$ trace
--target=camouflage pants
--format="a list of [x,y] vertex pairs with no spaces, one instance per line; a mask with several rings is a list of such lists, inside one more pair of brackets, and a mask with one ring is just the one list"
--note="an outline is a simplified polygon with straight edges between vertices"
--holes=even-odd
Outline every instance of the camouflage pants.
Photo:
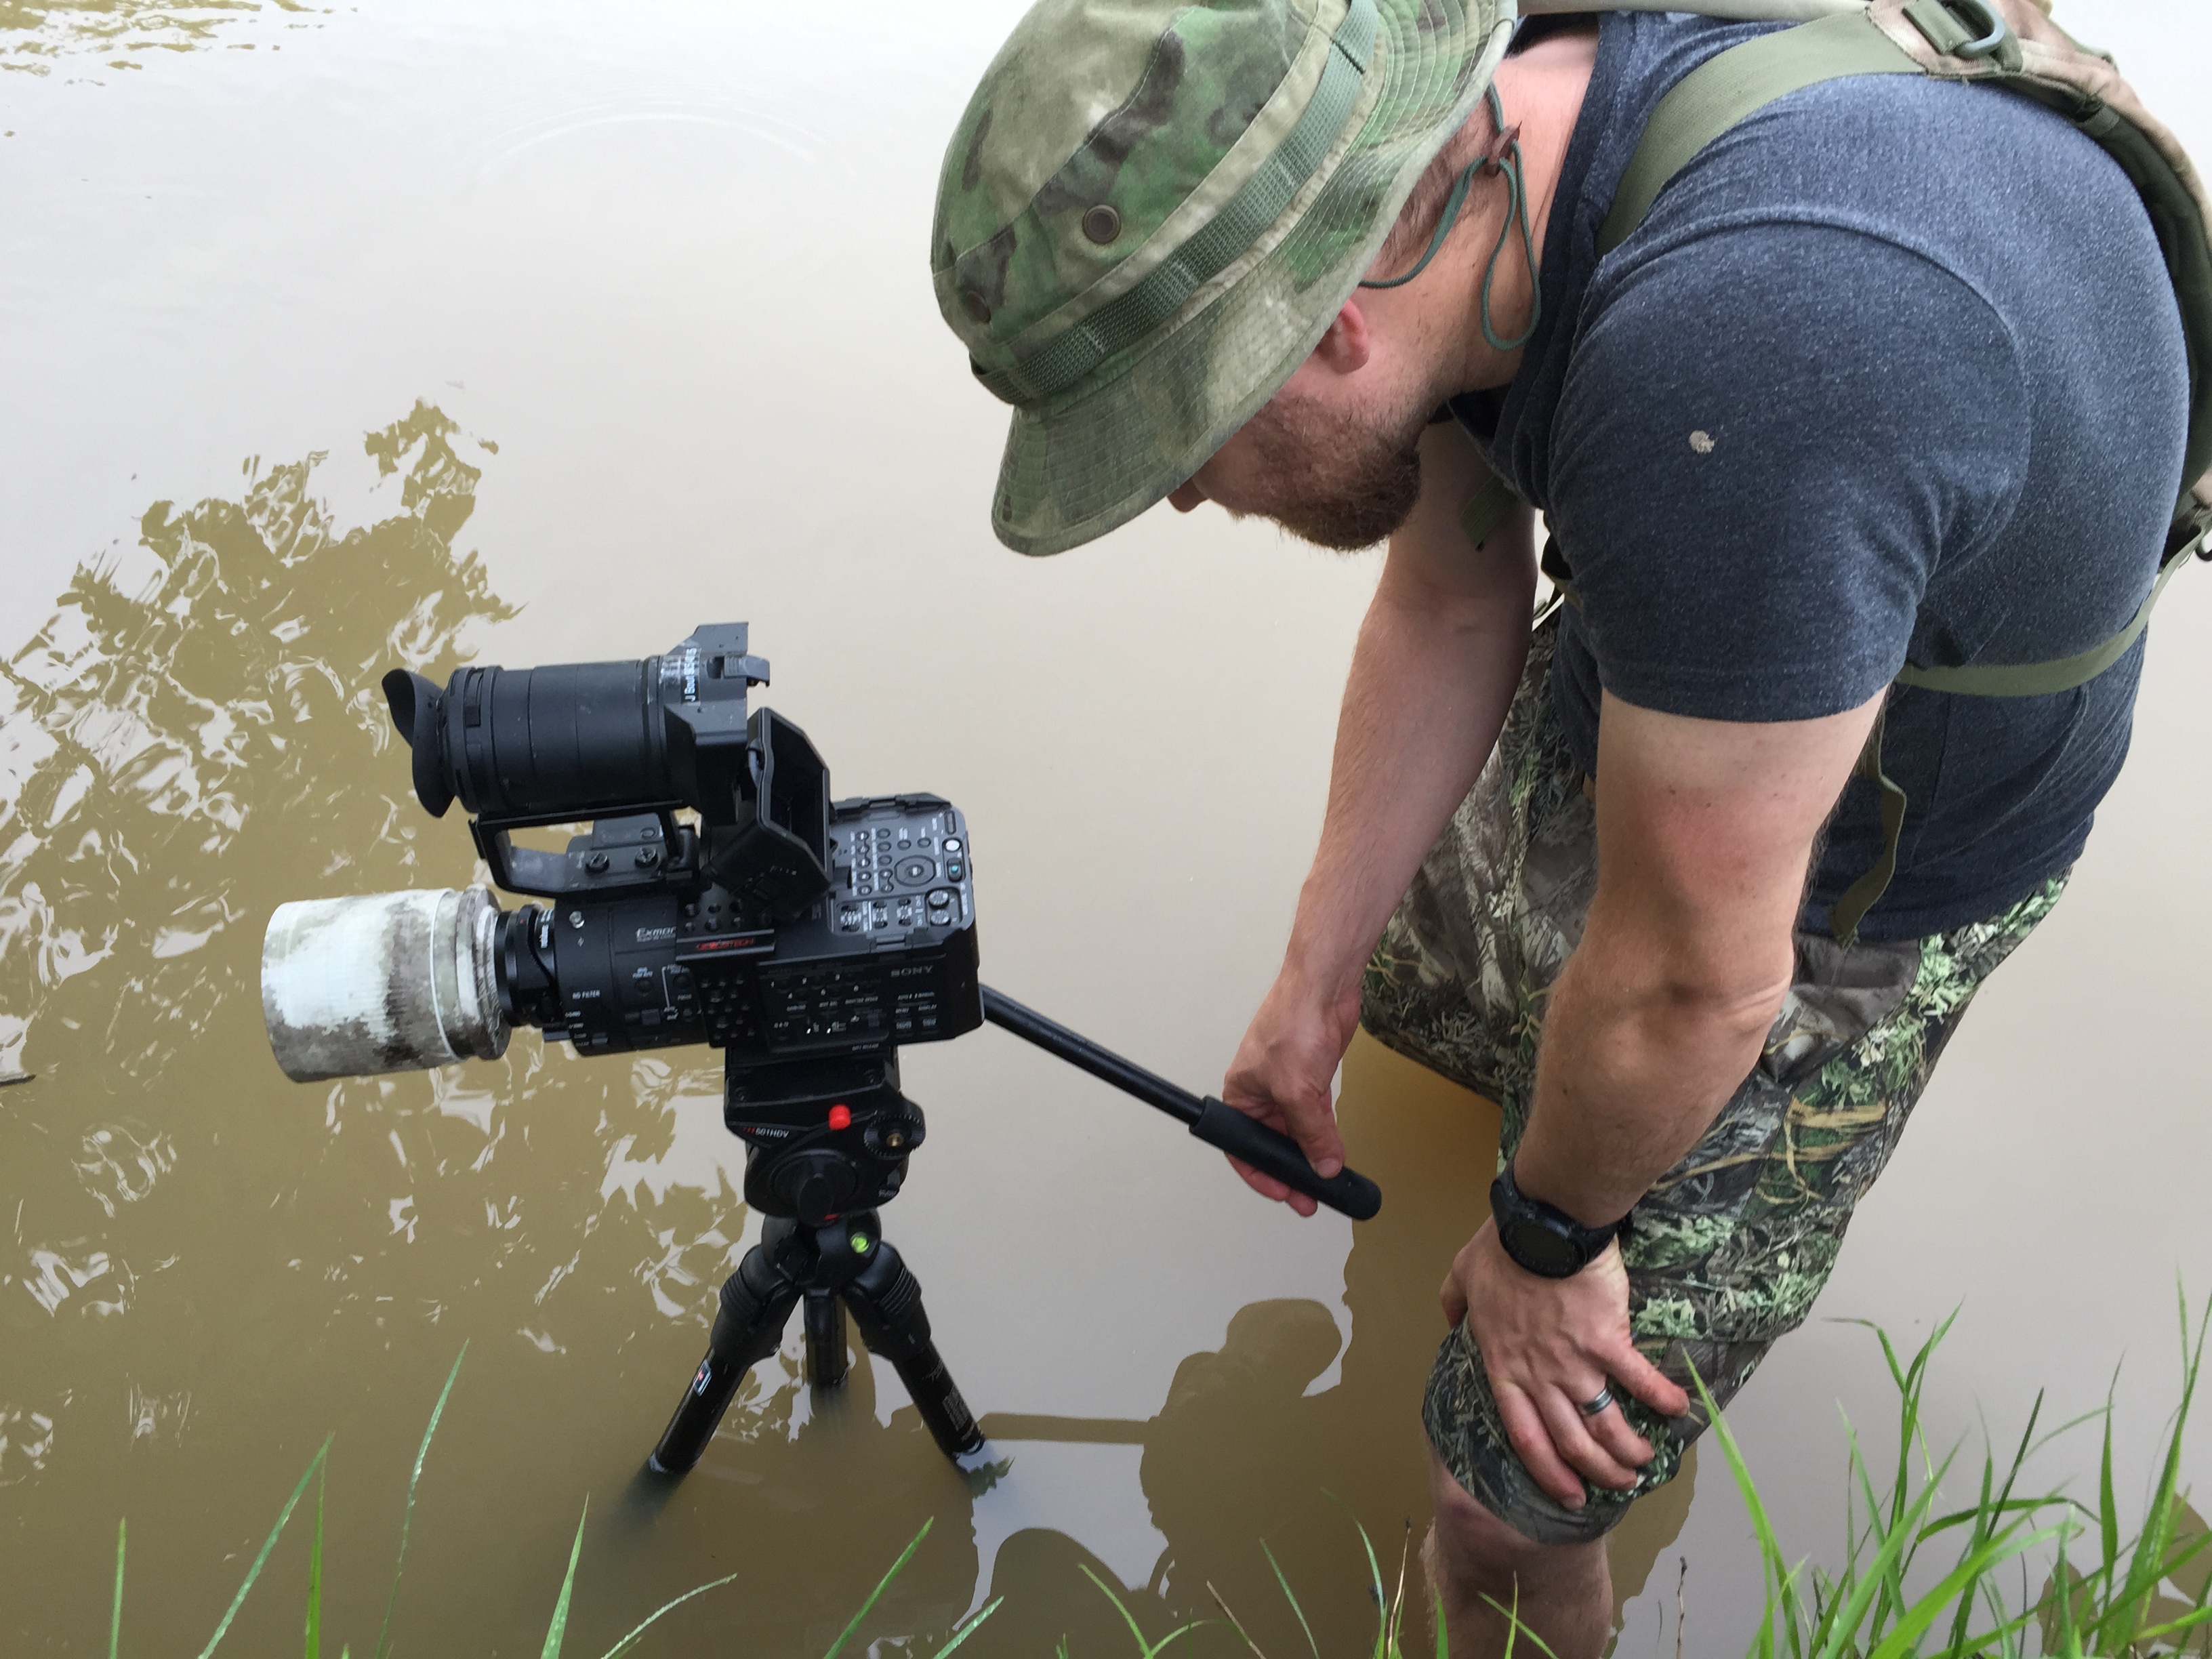
[[[1694,1395],[1691,1414],[1669,1420],[1624,1396],[1621,1407],[1657,1452],[1630,1492],[1589,1488],[1584,1508],[1571,1511],[1541,1492],[1510,1447],[1477,1350],[1463,1328],[1445,1339],[1431,1376],[1423,1413],[1429,1437],[1457,1479],[1486,1508],[1539,1543],[1583,1542],[1610,1530],[1634,1498],[1673,1478],[1684,1450],[1705,1425],[1690,1368],[1725,1405],[1778,1337],[1802,1322],[1833,1266],[1854,1206],[1884,1167],[1949,1035],[1979,985],[2052,908],[2065,884],[2063,873],[1998,916],[1937,936],[1844,947],[1826,936],[1799,935],[1796,977],[1759,1063],[1700,1141],[1638,1204],[1622,1243],[1631,1282],[1631,1328],[1638,1348]],[[1362,1023],[1383,1043],[1498,1103],[1504,1115],[1502,1156],[1510,1158],[1527,1125],[1547,992],[1579,938],[1596,877],[1594,807],[1553,714],[1547,680],[1553,635],[1541,629],[1495,754],[1426,860],[1372,957],[1364,983]]]

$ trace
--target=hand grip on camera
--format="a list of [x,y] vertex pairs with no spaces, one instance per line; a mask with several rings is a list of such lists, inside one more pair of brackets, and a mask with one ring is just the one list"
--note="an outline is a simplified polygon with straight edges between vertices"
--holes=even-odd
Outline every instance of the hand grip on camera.
[[1296,1142],[1286,1135],[1210,1096],[1204,1099],[1200,1117],[1189,1126],[1193,1136],[1355,1220],[1369,1219],[1379,1212],[1382,1194],[1375,1182],[1347,1167],[1326,1180],[1319,1176]]

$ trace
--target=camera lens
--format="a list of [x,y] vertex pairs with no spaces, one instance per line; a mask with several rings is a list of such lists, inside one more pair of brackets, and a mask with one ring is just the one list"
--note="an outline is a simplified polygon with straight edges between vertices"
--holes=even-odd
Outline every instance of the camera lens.
[[287,1076],[301,1082],[444,1066],[466,1058],[496,1058],[504,1053],[511,1032],[497,988],[499,909],[488,889],[471,887],[286,903],[273,914],[264,938],[262,982],[265,1027],[276,1060]]

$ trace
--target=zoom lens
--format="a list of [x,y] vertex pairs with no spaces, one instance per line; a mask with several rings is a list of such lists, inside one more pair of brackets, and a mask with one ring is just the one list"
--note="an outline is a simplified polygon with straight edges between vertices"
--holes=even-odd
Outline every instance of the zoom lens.
[[497,965],[501,913],[489,889],[472,887],[285,903],[272,916],[264,938],[262,983],[265,1028],[276,1060],[287,1076],[300,1082],[441,1066],[469,1058],[497,1059],[507,1048],[511,1027],[501,1005]]

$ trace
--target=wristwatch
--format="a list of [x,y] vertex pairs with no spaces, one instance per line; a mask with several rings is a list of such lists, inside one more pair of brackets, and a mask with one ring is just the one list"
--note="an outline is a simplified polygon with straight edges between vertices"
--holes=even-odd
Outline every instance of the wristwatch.
[[1522,1194],[1515,1184],[1510,1163],[1492,1184],[1490,1198],[1498,1239],[1506,1254],[1524,1270],[1551,1279],[1571,1278],[1599,1255],[1626,1226],[1626,1216],[1607,1226],[1587,1227],[1558,1208]]

